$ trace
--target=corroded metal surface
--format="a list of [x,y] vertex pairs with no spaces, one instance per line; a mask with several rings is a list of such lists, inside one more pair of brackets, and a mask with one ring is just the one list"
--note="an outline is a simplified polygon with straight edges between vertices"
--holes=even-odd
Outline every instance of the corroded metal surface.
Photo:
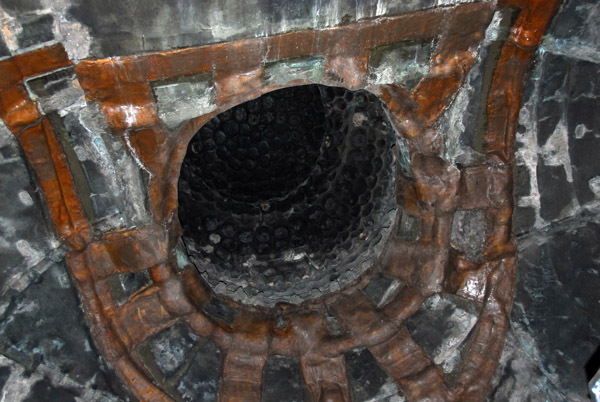
[[339,88],[311,85],[289,87],[267,94],[222,113],[209,121],[191,140],[181,171],[179,183],[179,218],[183,228],[183,240],[190,258],[212,291],[241,303],[273,307],[279,302],[296,304],[337,291],[351,283],[372,266],[384,247],[395,220],[394,157],[391,148],[395,142],[395,133],[377,97],[365,91],[352,92]]
[[[93,235],[62,149],[51,126],[22,87],[23,79],[71,65],[60,45],[0,61],[0,116],[19,140],[41,184],[56,231],[70,248],[67,261],[101,352],[140,400],[153,401],[181,399],[182,379],[193,368],[192,354],[177,366],[166,369],[151,354],[162,347],[158,335],[171,328],[190,328],[184,339],[209,339],[223,356],[219,399],[223,401],[261,400],[263,368],[270,355],[297,357],[304,382],[315,400],[350,400],[351,393],[343,355],[356,348],[366,348],[409,400],[484,400],[503,346],[514,285],[515,249],[510,227],[511,208],[512,148],[524,74],[557,1],[501,1],[499,5],[521,9],[497,62],[487,101],[487,130],[485,134],[485,159],[475,165],[457,166],[444,158],[444,143],[435,126],[474,63],[475,52],[495,9],[490,3],[477,3],[357,23],[321,31],[299,31],[271,37],[168,52],[112,59],[82,61],[74,68],[88,99],[98,103],[113,133],[120,138],[148,174],[149,201],[153,222],[144,227]],[[326,61],[320,83],[368,90],[378,95],[389,106],[389,114],[410,149],[410,177],[397,177],[397,206],[416,221],[418,237],[392,236],[377,265],[367,274],[343,291],[297,306],[282,305],[275,309],[258,309],[214,296],[181,254],[177,188],[180,167],[193,134],[218,112],[283,86],[314,83],[303,78],[271,86],[264,81],[263,69],[267,62],[318,55]],[[482,310],[462,352],[462,362],[454,372],[446,373],[419,344],[405,324],[427,298],[441,292],[456,294]],[[368,59],[375,47],[421,37],[438,37],[429,72],[411,92],[398,85],[368,85]],[[150,82],[212,71],[216,107],[214,111],[190,120],[174,132],[160,120]],[[475,261],[450,245],[455,211],[482,211],[487,229],[482,259]],[[389,303],[378,307],[363,291],[377,271],[404,283]],[[146,271],[150,279],[123,301],[113,292],[115,275]],[[331,317],[340,328],[332,330]]]

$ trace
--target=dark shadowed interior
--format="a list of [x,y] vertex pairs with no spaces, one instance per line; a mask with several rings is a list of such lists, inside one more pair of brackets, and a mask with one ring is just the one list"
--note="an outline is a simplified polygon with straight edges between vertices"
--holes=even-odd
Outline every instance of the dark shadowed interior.
[[371,266],[384,244],[394,219],[394,159],[391,147],[395,142],[395,134],[377,97],[365,91],[351,91],[341,88],[311,85],[280,89],[239,105],[214,117],[203,126],[190,142],[179,180],[179,217],[183,227],[183,238],[190,257],[211,287],[219,293],[250,304],[272,306],[279,302],[297,303],[337,290],[351,282]]

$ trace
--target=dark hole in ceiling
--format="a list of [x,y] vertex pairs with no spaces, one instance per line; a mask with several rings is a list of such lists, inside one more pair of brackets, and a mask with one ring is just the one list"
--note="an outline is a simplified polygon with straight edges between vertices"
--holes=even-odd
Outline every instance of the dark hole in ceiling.
[[307,85],[281,89],[244,103],[222,113],[208,122],[192,139],[182,166],[179,184],[179,215],[184,231],[183,236],[189,255],[209,285],[218,293],[248,304],[271,306],[278,302],[299,303],[339,289],[351,282],[372,265],[387,238],[395,213],[392,146],[395,142],[394,132],[377,97],[365,91],[355,91],[318,85]]

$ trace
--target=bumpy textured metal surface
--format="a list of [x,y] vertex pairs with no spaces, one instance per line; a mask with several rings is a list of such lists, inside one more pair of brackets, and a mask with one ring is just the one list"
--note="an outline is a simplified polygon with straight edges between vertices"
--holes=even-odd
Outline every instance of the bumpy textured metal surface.
[[382,249],[395,218],[394,181],[394,160],[391,148],[395,141],[395,135],[378,99],[366,91],[354,92],[341,88],[312,85],[281,89],[235,107],[211,119],[192,139],[183,163],[179,185],[179,217],[183,227],[183,238],[191,258],[211,288],[218,293],[247,304],[274,306],[277,302],[299,303],[343,288],[370,267]]
[[[467,4],[339,26],[324,30],[306,30],[203,47],[111,59],[84,60],[73,67],[87,100],[98,105],[112,134],[144,173],[148,212],[136,227],[102,228],[84,212],[85,194],[75,159],[69,157],[68,142],[59,143],[61,130],[41,112],[23,85],[23,81],[72,65],[61,45],[31,51],[0,61],[0,115],[9,131],[16,136],[41,185],[57,234],[69,249],[66,260],[99,350],[139,400],[191,400],[206,390],[208,400],[257,401],[272,392],[264,383],[274,371],[284,370],[303,380],[281,385],[296,390],[307,389],[313,400],[350,400],[355,395],[414,400],[484,400],[505,339],[514,286],[515,248],[511,227],[511,186],[514,137],[524,74],[557,2],[516,0]],[[188,261],[181,245],[177,183],[189,141],[209,120],[232,107],[283,87],[303,84],[321,84],[368,90],[382,99],[399,141],[406,145],[410,160],[403,153],[403,174],[396,173],[396,202],[403,215],[389,239],[374,269],[339,291],[295,306],[281,304],[274,308],[256,308],[236,302],[211,290]],[[438,121],[463,85],[496,10],[507,5],[516,9],[510,32],[498,44],[487,75],[480,154],[459,164],[449,156]],[[410,90],[397,84],[369,84],[369,59],[373,49],[409,40],[437,37],[424,77]],[[165,124],[152,85],[160,80],[184,80],[208,72],[214,93],[206,113],[175,128]],[[465,216],[485,234],[485,243],[472,250],[463,246],[459,222],[454,216]],[[272,64],[291,60],[308,60],[302,74],[274,79]],[[369,362],[379,391],[360,382],[356,361]],[[441,340],[431,328],[456,321],[460,317],[471,317]],[[220,372],[217,378],[207,366],[207,362]],[[274,364],[273,355],[287,357]]]

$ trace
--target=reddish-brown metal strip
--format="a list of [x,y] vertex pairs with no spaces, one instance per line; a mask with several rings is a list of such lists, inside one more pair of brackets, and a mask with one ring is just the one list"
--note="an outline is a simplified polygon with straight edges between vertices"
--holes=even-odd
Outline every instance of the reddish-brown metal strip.
[[488,115],[488,122],[484,146],[488,152],[497,154],[505,163],[510,163],[513,157],[514,141],[525,76],[530,64],[534,50],[539,44],[543,34],[560,1],[558,0],[530,0],[522,9],[512,29],[508,42],[503,46],[497,68],[495,72],[487,103]]
[[223,365],[223,371],[221,387],[219,394],[219,402],[248,402],[261,400],[262,380],[263,367],[267,358],[266,354],[251,353],[241,350],[230,350],[225,357]]
[[18,84],[22,80],[22,75],[17,65],[12,58],[0,61],[0,89],[4,89],[4,88]]
[[[409,400],[424,400],[428,398],[432,400],[452,400],[452,394],[446,383],[440,370],[433,363],[418,344],[414,341],[407,329],[402,327],[395,336],[384,342],[370,348],[373,355],[380,365],[402,388]],[[442,399],[434,398],[441,395]]]
[[47,119],[42,117],[35,104],[18,81],[33,76],[71,65],[63,46],[59,44],[16,56],[12,59],[0,63],[0,72],[3,76],[0,80],[0,86],[5,88],[0,92],[0,116],[13,134],[17,135],[27,157],[38,177],[46,198],[51,216],[59,236],[63,238],[72,249],[80,249],[91,240],[91,231],[82,210],[64,154]]
[[6,88],[0,91],[0,117],[4,122],[9,130],[15,135],[19,135],[23,130],[39,121],[41,117],[36,104],[30,100],[28,95],[22,85],[17,84]]
[[154,98],[149,83],[137,64],[135,58],[112,58],[103,60],[84,61],[76,65],[75,69],[78,79],[88,98],[98,103],[105,115],[107,122],[111,128],[120,130],[143,127],[149,127],[160,123],[154,103]]
[[433,57],[433,62],[429,76],[423,79],[414,91],[414,97],[419,105],[417,113],[424,121],[430,125],[434,123],[442,112],[448,105],[456,92],[462,85],[464,78],[475,62],[476,48],[484,36],[485,30],[489,23],[493,14],[494,8],[492,3],[482,3],[456,8],[456,12],[447,19],[447,27],[439,45],[437,53]]
[[503,349],[509,319],[510,307],[512,303],[515,275],[515,257],[509,257],[493,269],[487,280],[489,288],[484,308],[476,325],[470,347],[464,359],[462,370],[456,386],[456,395],[458,400],[484,400],[487,394],[492,377],[490,373],[494,372]]
[[30,52],[18,55],[13,58],[16,64],[19,68],[23,77],[28,78],[72,65],[62,44],[58,44]]
[[92,234],[87,221],[84,216],[65,157],[48,121],[44,117],[41,123],[25,129],[19,136],[19,141],[41,184],[48,205],[49,211],[59,236],[64,239],[72,249],[82,249],[91,239]]
[[121,307],[111,313],[109,317],[112,321],[113,326],[118,337],[129,350],[149,337],[159,332],[163,329],[168,328],[175,323],[175,319],[162,304],[157,293],[158,289],[155,286],[148,289],[138,296],[128,301]]
[[351,400],[343,359],[343,355],[332,358],[323,356],[317,353],[313,353],[304,356],[300,359],[303,376],[307,386],[312,393],[314,401],[329,401],[350,402]]

